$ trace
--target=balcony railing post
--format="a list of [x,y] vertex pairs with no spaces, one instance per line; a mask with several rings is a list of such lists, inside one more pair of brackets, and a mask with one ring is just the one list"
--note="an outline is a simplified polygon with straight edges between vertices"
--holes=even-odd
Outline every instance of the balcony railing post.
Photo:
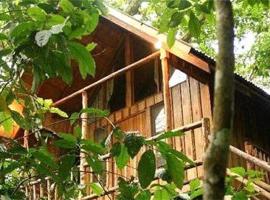
[[[134,90],[133,71],[131,70],[129,71],[127,71],[125,75],[126,79],[126,106],[129,107],[131,106],[134,100]],[[127,34],[125,40],[125,64],[126,66],[130,65],[133,61],[133,47],[131,39],[129,34]]]
[[[87,117],[88,117],[87,113],[82,113],[81,116],[81,133],[82,131],[81,139],[86,139],[87,137],[88,125],[88,121]],[[85,153],[81,152],[80,155],[80,184],[85,185],[85,163],[86,165]],[[86,91],[85,91],[83,92],[82,93],[82,108],[84,109],[88,107],[88,96]]]
[[164,49],[161,49],[160,51],[160,55],[162,71],[163,92],[164,107],[165,111],[166,121],[166,126],[165,131],[170,130],[172,129],[171,110],[171,95],[169,85],[170,67],[168,62],[169,56],[168,52]]

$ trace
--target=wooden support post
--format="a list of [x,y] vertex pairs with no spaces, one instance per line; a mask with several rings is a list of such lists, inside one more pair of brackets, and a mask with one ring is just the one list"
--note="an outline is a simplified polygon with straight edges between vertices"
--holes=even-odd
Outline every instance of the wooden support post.
[[[88,125],[88,121],[87,117],[88,117],[87,113],[82,113],[81,116],[81,128],[82,132],[81,139],[86,139],[87,137]],[[86,165],[85,155],[82,151],[80,154],[80,184],[84,185],[85,183],[85,163]],[[85,91],[83,92],[82,93],[82,107],[83,109],[88,107],[88,99],[87,92]]]
[[[133,71],[127,71],[125,75],[126,77],[126,107],[130,107],[134,101],[134,86],[133,75]],[[131,35],[127,34],[125,40],[125,65],[128,65],[132,63],[133,61],[133,48],[130,36]]]
[[164,105],[166,120],[166,126],[165,131],[170,130],[172,129],[171,114],[171,95],[169,85],[170,67],[168,61],[169,55],[167,51],[163,49],[160,50],[160,55],[162,71],[163,92]]

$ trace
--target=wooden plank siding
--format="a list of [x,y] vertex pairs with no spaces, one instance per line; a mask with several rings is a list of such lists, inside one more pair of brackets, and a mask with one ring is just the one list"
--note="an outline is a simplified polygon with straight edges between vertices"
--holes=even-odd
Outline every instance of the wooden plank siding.
[[[204,117],[211,118],[211,110],[209,89],[208,85],[200,82],[189,76],[188,75],[186,80],[176,85],[169,89],[171,96],[171,123],[173,129],[199,121]],[[110,114],[109,118],[111,122],[125,131],[137,131],[145,137],[151,137],[153,133],[152,127],[153,119],[151,117],[151,111],[156,104],[164,104],[162,92],[159,92],[129,106],[114,112]],[[194,130],[186,132],[185,136],[173,138],[171,142],[174,148],[185,153],[189,157],[194,160],[202,161],[202,156],[206,142],[201,127]],[[117,184],[117,179],[119,176],[126,177],[136,176],[137,171],[136,169],[140,156],[145,149],[142,149],[136,157],[127,164],[129,165],[122,170],[116,169],[116,165],[114,160],[110,159],[106,161],[106,176],[104,186],[107,190],[116,186]],[[113,128],[111,126],[106,119],[100,119],[92,122],[88,127],[87,137],[93,139],[95,132],[98,128],[102,128],[109,134]],[[109,84],[103,84],[97,94],[96,99],[92,100],[92,106],[102,109],[106,109],[108,105],[105,101],[109,99],[106,96],[106,91]],[[202,176],[202,166],[201,166],[187,170],[186,175],[186,181]],[[57,123],[51,126],[54,131],[68,131],[72,132],[72,128],[66,120],[62,123]],[[85,174],[85,182],[96,181],[96,178],[90,173]],[[61,120],[56,117],[51,117],[51,119],[47,121],[47,125],[56,120]],[[87,195],[91,194],[92,192],[89,186],[87,186]],[[91,171],[90,167],[86,167],[85,171]],[[107,197],[98,198],[104,200],[110,199]],[[111,195],[111,199],[114,199],[114,195]]]
[[[172,98],[172,122],[173,128],[175,128],[195,122],[199,121],[204,117],[211,118],[211,110],[210,101],[206,101],[210,95],[207,91],[208,86],[199,82],[193,78],[188,77],[187,80],[171,88],[170,91]],[[135,103],[132,106],[124,108],[113,113],[108,117],[115,125],[120,127],[123,131],[137,131],[146,137],[152,137],[152,127],[151,110],[153,106],[164,102],[162,93],[158,93]],[[184,137],[177,137],[173,138],[172,144],[174,148],[183,152],[194,160],[202,160],[205,144],[205,139],[201,127],[187,133]],[[107,162],[107,169],[108,173],[106,181],[106,188],[111,188],[117,186],[117,178],[120,176],[127,177],[136,176],[136,169],[140,156],[144,150],[141,150],[138,156],[129,162],[127,167],[122,170],[115,170],[116,168],[115,161],[111,160]],[[193,169],[189,169],[187,172],[186,181],[190,180],[194,178],[202,176],[202,166]],[[91,125],[91,131],[96,128],[106,126],[109,134],[111,130],[108,125],[108,123],[97,121]],[[103,197],[99,199],[105,198]]]

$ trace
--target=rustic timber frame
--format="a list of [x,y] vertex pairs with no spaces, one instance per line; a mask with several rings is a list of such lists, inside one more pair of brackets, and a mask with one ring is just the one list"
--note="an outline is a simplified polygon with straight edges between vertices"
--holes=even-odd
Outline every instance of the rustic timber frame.
[[[184,131],[185,135],[181,137],[175,137],[168,141],[174,148],[185,153],[189,157],[196,161],[196,166],[186,166],[186,183],[195,178],[203,176],[202,166],[203,162],[203,154],[208,144],[208,137],[211,131],[213,86],[214,60],[195,50],[189,44],[178,40],[172,48],[168,48],[166,41],[166,36],[158,34],[156,30],[120,12],[109,8],[109,15],[102,18],[100,32],[104,31],[108,34],[116,31],[114,38],[120,43],[112,45],[115,52],[112,61],[116,57],[121,57],[120,67],[115,69],[108,65],[102,68],[102,72],[97,74],[95,78],[90,78],[82,84],[75,85],[71,87],[60,85],[63,92],[55,98],[54,93],[49,97],[55,100],[54,105],[70,113],[89,106],[94,106],[103,109],[108,102],[108,92],[112,82],[124,76],[124,84],[125,92],[123,96],[125,106],[113,111],[108,118],[110,122],[118,126],[125,131],[132,131],[137,132],[148,138],[156,137],[154,129],[157,117],[153,114],[157,107],[161,106],[160,114],[165,118],[163,131],[177,129]],[[266,134],[270,127],[260,123],[262,116],[255,110],[262,105],[270,109],[270,98],[240,77],[236,75],[236,110],[234,135],[230,149],[232,153],[230,162],[231,166],[242,166],[266,172],[265,183],[270,181],[270,175],[269,164],[270,160],[268,143],[270,137]],[[138,157],[132,160],[124,170],[117,170],[114,160],[108,155],[102,156],[106,161],[106,169],[109,173],[105,178],[104,187],[106,191],[100,199],[113,199],[117,188],[117,176],[129,177],[136,174],[136,168],[141,152]],[[157,72],[156,91],[136,101],[135,93],[136,70],[149,70],[152,66]],[[37,199],[45,196],[49,199],[57,199],[57,189],[50,179],[46,179],[46,183],[39,180],[26,185],[25,190],[28,195],[29,199]],[[102,128],[108,133],[113,129],[107,119],[101,119],[89,122],[86,115],[81,116],[82,138],[95,138],[96,130]],[[92,171],[83,158],[83,152],[81,152],[80,172],[80,184],[86,184],[94,180]],[[69,124],[61,123],[50,127],[50,122],[62,121],[54,116],[48,116],[48,121],[44,125],[56,132],[61,131],[72,132],[72,128]],[[169,83],[172,69],[178,69],[187,75],[186,80],[171,87]],[[270,199],[270,189],[263,183],[258,183],[256,190],[261,192],[264,197]],[[40,96],[48,98],[48,89],[41,91],[51,83],[54,89],[56,84],[47,81],[41,88]],[[91,188],[87,186],[87,196],[80,199],[95,199],[98,197],[92,194]],[[250,129],[250,122],[258,117],[258,125],[265,128],[265,130],[258,127]],[[150,48],[143,56],[138,56],[141,47]],[[99,58],[100,52],[97,52],[97,63],[102,66],[105,58]],[[25,146],[29,146],[29,133],[25,132]],[[152,48],[157,41],[162,44],[159,50]],[[75,76],[77,82],[84,82],[77,77]],[[249,136],[251,130],[257,133]],[[99,103],[94,105],[95,97]],[[270,117],[270,111],[267,110],[266,114]],[[114,42],[109,40],[108,44]],[[119,36],[119,41],[115,38]],[[91,40],[86,37],[86,41]],[[151,75],[152,71],[146,75]],[[72,110],[73,106],[77,109]],[[139,49],[135,50],[138,45]]]

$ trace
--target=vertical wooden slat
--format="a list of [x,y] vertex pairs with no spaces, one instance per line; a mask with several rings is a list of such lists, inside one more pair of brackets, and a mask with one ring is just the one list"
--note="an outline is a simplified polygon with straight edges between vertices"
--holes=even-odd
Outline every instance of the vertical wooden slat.
[[[133,77],[133,71],[128,71],[126,74],[126,106],[129,107],[133,104],[134,100],[134,87],[133,82],[134,84]],[[129,34],[127,34],[125,40],[125,64],[126,66],[132,63],[133,61],[133,48],[131,38]]]
[[23,146],[27,149],[29,148],[29,132],[30,131],[26,130],[25,129],[24,134]]
[[[85,183],[85,167],[84,167],[86,162],[85,157],[85,155],[82,151],[80,154],[80,184],[84,185]],[[88,117],[87,113],[82,113],[81,116],[81,123],[82,129],[81,127],[82,133],[81,139],[85,139],[87,138],[88,126],[88,122],[87,117]],[[88,98],[87,93],[85,90],[82,94],[82,107],[83,109],[88,107]]]
[[171,95],[169,85],[169,83],[170,69],[168,61],[169,55],[167,51],[161,48],[160,53],[161,51],[160,55],[162,71],[163,89],[163,95],[164,105],[166,120],[166,126],[165,130],[171,130],[172,126],[171,119]]
[[[189,124],[192,122],[192,115],[191,102],[190,93],[189,76],[188,79],[182,84],[181,85],[181,89],[182,93],[181,94],[182,98],[183,116],[183,123],[184,125]],[[187,131],[185,135],[183,136],[184,140],[184,145],[183,145],[185,149],[184,152],[189,158],[193,158],[193,152],[192,139],[192,135],[191,131]],[[196,177],[196,170],[192,169],[188,169],[190,170],[187,170],[187,179],[190,180]]]
[[40,183],[40,187],[39,191],[40,195],[40,198],[43,198],[44,196],[44,189],[43,185],[44,187],[42,180]]
[[51,192],[51,188],[50,179],[47,179],[47,196],[48,200],[52,200]]
[[56,185],[55,184],[54,193],[54,200],[58,200],[58,189]]
[[29,195],[29,191],[27,185],[25,187],[25,191],[26,199],[28,199]]
[[[200,121],[202,118],[202,113],[201,96],[200,91],[199,82],[193,78],[190,78],[190,88],[192,107],[192,118],[193,122]],[[193,141],[193,147],[195,151],[194,154],[194,159],[197,160],[202,160],[203,158],[204,149],[205,143],[204,136],[201,128],[199,128],[194,130]],[[203,175],[203,168],[202,166],[198,166],[197,169],[197,176],[200,177]]]
[[[173,87],[171,91],[172,91],[172,95],[173,111],[172,109],[173,115],[173,127],[176,128],[182,126],[183,126],[183,111],[182,107],[181,90],[181,84],[178,85]],[[174,140],[174,148],[179,151],[184,151],[184,137],[175,137]]]

